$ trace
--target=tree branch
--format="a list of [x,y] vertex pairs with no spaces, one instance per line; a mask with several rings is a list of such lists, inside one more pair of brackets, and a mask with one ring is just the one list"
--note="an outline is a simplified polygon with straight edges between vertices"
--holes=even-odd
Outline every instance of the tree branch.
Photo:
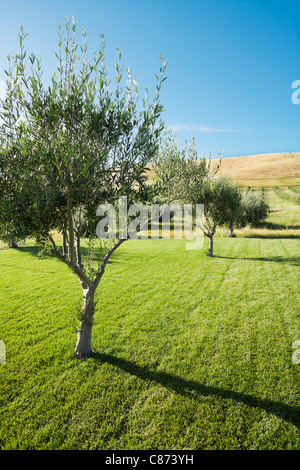
[[68,220],[69,238],[68,249],[69,247],[69,254],[68,252],[69,262],[72,264],[74,261],[74,229],[73,225],[72,208],[72,194],[71,192],[68,196],[67,203],[67,216]]
[[82,264],[81,250],[80,243],[80,225],[76,228],[75,232],[76,238],[76,254],[77,264],[81,269],[83,265]]
[[103,259],[103,263],[100,267],[96,276],[94,283],[96,286],[97,287],[104,273],[105,269],[106,266],[110,257],[114,252],[123,242],[127,240],[128,239],[119,239],[117,243],[114,244],[114,245],[108,252]]
[[64,263],[71,269],[72,269],[74,273],[78,276],[80,280],[84,282],[89,286],[93,283],[83,271],[80,266],[73,262],[71,262],[63,255],[59,252],[55,243],[55,242],[51,236],[49,236],[49,239],[53,247],[51,250],[52,255],[53,254],[60,260]]

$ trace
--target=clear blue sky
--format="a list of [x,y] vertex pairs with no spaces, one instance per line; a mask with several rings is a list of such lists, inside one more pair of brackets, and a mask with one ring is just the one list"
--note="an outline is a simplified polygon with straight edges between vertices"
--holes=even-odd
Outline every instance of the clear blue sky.
[[165,107],[163,117],[166,123],[176,129],[181,143],[190,136],[190,130],[192,126],[200,154],[212,152],[216,157],[220,148],[224,148],[224,156],[232,156],[276,152],[300,152],[300,106],[292,103],[292,82],[300,79],[300,2],[291,0],[280,1],[254,0],[250,1],[224,0],[63,0],[0,0],[0,81],[5,80],[6,56],[18,52],[18,33],[21,24],[29,34],[25,44],[28,52],[34,51],[42,60],[46,78],[56,69],[55,51],[57,43],[57,24],[64,24],[64,17],[75,15],[80,29],[84,27],[91,42],[91,49],[96,48],[99,33],[104,33],[108,43],[105,56],[111,65],[116,59],[115,48],[121,49],[124,66],[132,69],[133,76],[139,81],[141,91],[147,87],[153,94],[155,85],[154,73],[160,69],[159,53],[163,55],[168,63],[161,99]]

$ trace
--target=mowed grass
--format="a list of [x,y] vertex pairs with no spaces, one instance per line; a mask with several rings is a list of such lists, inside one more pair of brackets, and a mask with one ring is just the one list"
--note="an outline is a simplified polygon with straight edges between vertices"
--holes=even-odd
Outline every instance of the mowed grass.
[[[283,229],[288,229],[291,236],[292,235],[298,232],[298,235],[300,235],[300,207],[297,203],[285,199],[276,194],[273,189],[266,189],[265,194],[266,200],[270,206],[271,210],[270,214],[268,218],[268,222],[270,222],[271,226]],[[282,188],[282,192],[288,192],[288,188]]]
[[187,252],[184,240],[129,240],[115,252],[99,287],[93,334],[94,356],[84,360],[77,360],[72,356],[76,339],[77,313],[81,300],[81,289],[76,277],[57,260],[49,255],[38,260],[36,247],[26,245],[19,249],[0,251],[1,277],[0,339],[6,344],[6,364],[0,365],[0,449],[300,449],[300,365],[292,363],[292,342],[300,339],[299,303],[300,299],[300,239],[217,238],[215,242],[215,259],[208,258],[203,250]]

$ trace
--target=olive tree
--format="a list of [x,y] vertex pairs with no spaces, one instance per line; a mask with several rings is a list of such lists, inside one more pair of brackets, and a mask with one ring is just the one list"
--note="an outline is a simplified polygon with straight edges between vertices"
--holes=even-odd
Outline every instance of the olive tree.
[[155,156],[153,167],[155,174],[155,180],[160,190],[159,196],[162,203],[165,202],[169,203],[173,201],[192,202],[191,196],[197,193],[202,186],[203,181],[216,175],[219,170],[222,159],[221,151],[219,160],[214,161],[218,163],[212,166],[212,154],[207,158],[206,154],[200,157],[198,154],[195,138],[192,136],[185,144],[180,151],[176,136],[172,130],[165,126],[161,136],[159,150]]
[[194,204],[203,204],[203,217],[199,227],[207,238],[209,242],[208,251],[208,256],[213,257],[214,253],[213,251],[214,237],[217,227],[220,226],[231,224],[238,212],[239,214],[241,203],[241,194],[238,188],[238,185],[232,182],[226,177],[218,177],[214,176],[205,178],[190,194],[189,197]]
[[[80,316],[75,353],[77,357],[89,356],[92,351],[91,339],[95,305],[95,293],[104,273],[108,260],[113,253],[127,238],[110,240],[103,248],[96,267],[92,269],[85,262],[81,245],[81,228],[84,217],[95,216],[96,208],[104,202],[113,202],[121,195],[127,196],[128,203],[149,197],[145,168],[157,151],[162,125],[158,121],[163,107],[160,103],[160,93],[166,64],[162,57],[156,90],[152,99],[147,96],[140,104],[138,84],[132,77],[130,69],[125,71],[121,63],[121,55],[118,50],[114,80],[110,82],[105,61],[105,38],[101,36],[99,50],[89,55],[87,48],[86,32],[82,29],[82,42],[78,43],[76,20],[67,18],[65,26],[58,28],[57,70],[53,73],[50,84],[44,83],[41,61],[32,53],[27,57],[24,45],[26,35],[22,28],[19,36],[20,50],[18,54],[8,59],[6,98],[2,101],[0,113],[1,127],[0,178],[0,225],[5,226],[17,240],[32,236],[43,249],[47,248],[78,277],[83,293],[83,304]],[[56,242],[53,233],[56,229],[61,234],[62,244]]]
[[202,221],[200,228],[209,240],[209,249],[208,254],[213,257],[213,239],[218,225],[223,225],[230,222],[231,218],[239,205],[240,195],[235,185],[224,178],[216,178],[222,162],[222,150],[219,159],[213,161],[212,154],[207,158],[206,154],[199,157],[196,144],[194,137],[187,141],[181,150],[179,150],[176,137],[170,129],[165,128],[161,138],[161,143],[158,154],[155,156],[154,167],[157,182],[161,184],[162,189],[160,193],[160,200],[169,204],[172,200],[193,205],[193,210],[194,226],[197,220],[196,211],[196,205],[203,205],[204,216],[197,219]]

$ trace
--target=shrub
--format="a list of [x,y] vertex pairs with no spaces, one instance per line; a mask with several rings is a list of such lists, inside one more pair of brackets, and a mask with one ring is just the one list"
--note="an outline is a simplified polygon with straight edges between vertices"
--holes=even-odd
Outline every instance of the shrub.
[[241,212],[239,218],[240,219],[238,225],[241,227],[248,225],[251,227],[256,227],[262,224],[267,218],[270,212],[270,208],[264,198],[263,192],[257,192],[250,188],[248,188],[243,192],[241,206]]

